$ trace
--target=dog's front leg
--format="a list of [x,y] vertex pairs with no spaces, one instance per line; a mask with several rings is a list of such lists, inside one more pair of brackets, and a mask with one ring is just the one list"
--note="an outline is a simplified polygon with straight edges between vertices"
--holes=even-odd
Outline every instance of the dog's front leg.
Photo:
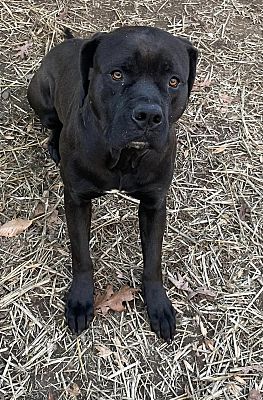
[[166,219],[166,202],[164,198],[161,205],[155,206],[141,201],[139,208],[139,219],[143,256],[144,263],[143,282],[143,287],[144,299],[146,304],[152,330],[165,340],[171,341],[175,333],[175,312],[170,301],[167,296],[162,282],[161,259],[162,247],[162,243]]
[[65,312],[67,323],[72,332],[79,335],[88,326],[89,322],[93,319],[94,311],[93,299],[94,295],[93,268],[89,250],[90,229],[91,219],[91,200],[80,205],[74,202],[69,192],[65,187],[64,192],[65,207],[67,223],[71,245],[72,257],[73,281],[68,295]]

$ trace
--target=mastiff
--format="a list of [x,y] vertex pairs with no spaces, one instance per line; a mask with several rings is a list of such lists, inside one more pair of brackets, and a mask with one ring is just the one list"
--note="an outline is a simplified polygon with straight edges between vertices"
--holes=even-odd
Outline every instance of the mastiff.
[[109,33],[98,33],[89,39],[74,38],[70,32],[66,32],[66,40],[52,49],[44,58],[40,67],[33,77],[28,89],[28,100],[44,127],[50,129],[49,152],[54,161],[59,165],[64,187],[64,197],[66,217],[72,253],[73,280],[68,294],[65,312],[67,323],[72,332],[78,334],[87,328],[94,315],[94,292],[93,267],[89,249],[92,199],[106,194],[113,189],[123,191],[140,202],[138,214],[144,266],[142,280],[143,294],[152,330],[159,336],[169,342],[175,334],[175,312],[163,286],[161,267],[162,242],[166,219],[166,194],[172,179],[176,149],[176,137],[173,126],[185,110],[195,77],[197,57],[197,51],[188,40],[176,36],[157,28],[140,26],[119,28]]

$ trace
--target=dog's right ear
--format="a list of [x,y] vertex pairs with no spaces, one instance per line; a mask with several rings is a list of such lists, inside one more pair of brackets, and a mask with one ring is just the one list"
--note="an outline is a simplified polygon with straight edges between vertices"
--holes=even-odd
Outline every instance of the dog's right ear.
[[84,99],[87,95],[88,94],[89,84],[91,73],[93,66],[93,61],[94,57],[97,47],[100,42],[102,38],[107,33],[96,33],[92,38],[85,41],[81,49],[80,56],[80,70],[82,82],[82,101],[84,101]]
[[178,39],[182,42],[183,42],[186,47],[188,53],[189,59],[189,67],[188,86],[188,98],[189,96],[193,86],[196,74],[196,68],[197,64],[198,52],[196,48],[192,45],[190,41],[183,37],[175,37]]

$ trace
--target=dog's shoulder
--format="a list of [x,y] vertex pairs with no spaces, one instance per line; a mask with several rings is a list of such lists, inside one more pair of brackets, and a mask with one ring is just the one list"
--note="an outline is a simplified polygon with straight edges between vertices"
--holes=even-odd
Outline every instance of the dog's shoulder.
[[79,54],[82,46],[85,41],[85,39],[76,38],[72,38],[64,41],[63,42],[58,44],[50,50],[44,58],[44,60],[48,60],[57,59],[63,60],[65,59],[73,61],[76,56],[77,58]]

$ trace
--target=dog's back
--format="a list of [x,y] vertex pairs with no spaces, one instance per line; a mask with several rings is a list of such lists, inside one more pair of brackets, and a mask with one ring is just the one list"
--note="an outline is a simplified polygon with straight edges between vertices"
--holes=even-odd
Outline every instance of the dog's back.
[[[27,95],[29,103],[39,116],[42,123],[46,128],[53,129],[57,122],[57,114],[59,114],[59,120],[63,122],[63,112],[60,106],[60,98],[63,98],[63,102],[65,106],[65,101],[72,101],[72,93],[76,88],[77,84],[80,80],[80,75],[79,60],[81,47],[85,41],[84,39],[72,38],[65,41],[51,49],[49,53],[44,58],[39,69],[34,76],[30,83]],[[57,87],[61,87],[58,93]],[[75,87],[72,87],[75,81]]]

